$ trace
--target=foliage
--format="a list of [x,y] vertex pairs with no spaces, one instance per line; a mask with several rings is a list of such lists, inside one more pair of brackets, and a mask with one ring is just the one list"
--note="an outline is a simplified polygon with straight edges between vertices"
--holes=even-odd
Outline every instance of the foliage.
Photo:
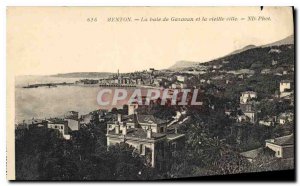
[[106,137],[103,128],[92,123],[89,127],[84,128],[73,134],[73,139],[68,141],[62,139],[57,131],[43,128],[37,129],[32,129],[25,132],[24,136],[16,140],[16,179],[19,180],[139,180],[159,177],[155,171],[147,165],[142,157],[134,153],[133,148],[126,144],[122,144],[110,147],[108,152],[106,146]]

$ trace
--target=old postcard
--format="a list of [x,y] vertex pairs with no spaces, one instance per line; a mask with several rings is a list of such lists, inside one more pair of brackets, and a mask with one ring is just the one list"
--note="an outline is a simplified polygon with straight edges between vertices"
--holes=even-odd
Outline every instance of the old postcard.
[[249,173],[280,172],[287,175],[281,177],[273,176],[275,180],[292,179],[294,171],[295,113],[295,67],[293,7],[7,7],[7,180],[14,180],[166,180],[193,178],[204,179],[222,175],[228,176]]

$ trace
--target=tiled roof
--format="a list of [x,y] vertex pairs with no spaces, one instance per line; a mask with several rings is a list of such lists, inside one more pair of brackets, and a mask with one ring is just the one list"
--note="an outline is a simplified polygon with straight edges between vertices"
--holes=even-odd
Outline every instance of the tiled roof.
[[63,119],[59,118],[51,118],[47,120],[50,122],[51,125],[51,123],[56,124],[64,124],[68,122]]
[[167,138],[169,141],[184,137],[186,135],[184,134],[169,134],[168,133]]
[[272,139],[269,139],[265,141],[271,143],[281,146],[288,145],[294,145],[294,135],[292,134],[290,135],[284,136]]
[[[130,129],[127,129],[127,133],[126,137],[138,138],[143,139],[148,139],[147,136],[147,131],[141,128],[134,128]],[[150,139],[156,139],[166,136],[166,134],[160,133],[153,133],[152,131],[152,138]],[[114,130],[111,131],[110,130],[108,134],[115,135],[115,130]],[[123,135],[122,134],[121,130],[119,135]]]
[[138,115],[137,118],[138,118],[138,122],[141,123],[147,123],[152,124],[150,123],[158,124],[162,124],[167,122],[168,121],[157,118],[152,115]]
[[242,92],[242,94],[258,94],[256,92],[252,91],[246,91]]
[[259,149],[255,149],[248,151],[240,153],[241,155],[247,158],[251,158],[252,159],[256,158],[259,154],[263,152],[263,148],[257,148]]
[[289,80],[283,80],[279,82],[283,83],[291,83],[293,81]]
[[22,123],[29,124],[42,124],[46,122],[45,120],[39,119],[31,119],[33,120],[28,120],[21,123],[19,124],[24,124]]

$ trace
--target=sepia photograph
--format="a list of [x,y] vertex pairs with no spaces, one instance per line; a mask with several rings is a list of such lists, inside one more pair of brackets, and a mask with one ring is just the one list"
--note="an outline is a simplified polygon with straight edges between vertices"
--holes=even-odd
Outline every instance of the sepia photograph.
[[157,181],[233,179],[246,180],[260,176],[259,180],[270,180],[265,174],[283,176],[273,176],[274,180],[295,180],[295,81],[294,8],[286,6],[217,7],[55,7],[9,6],[6,11],[6,58],[7,95],[6,99],[7,175],[7,180],[26,181]]

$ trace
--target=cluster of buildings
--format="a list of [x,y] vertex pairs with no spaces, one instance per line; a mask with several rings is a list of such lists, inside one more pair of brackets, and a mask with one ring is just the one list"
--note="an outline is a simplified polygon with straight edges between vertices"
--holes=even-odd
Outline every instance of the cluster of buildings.
[[[69,140],[71,137],[70,133],[74,131],[78,131],[80,128],[80,120],[78,112],[74,111],[70,111],[65,114],[63,118],[59,118],[39,119],[32,118],[31,120],[24,121],[16,125],[16,129],[25,129],[40,128],[44,128],[53,129],[59,131],[59,132],[64,139]],[[22,135],[22,134],[23,133],[19,134]],[[18,130],[21,131],[23,130]]]
[[271,157],[275,157],[275,159],[282,160],[285,162],[292,162],[293,164],[294,156],[294,143],[295,141],[294,134],[284,136],[265,140],[265,145],[266,146],[255,149],[240,153],[243,156],[248,159],[249,162],[253,163],[259,159],[264,157],[267,156]]
[[257,93],[253,91],[245,91],[247,92],[242,92],[240,99],[240,109],[242,112],[242,114],[238,116],[238,121],[240,122],[244,121],[248,121],[251,123],[256,123],[257,121],[257,112],[256,103]]
[[184,134],[179,134],[177,128],[169,128],[168,125],[169,121],[164,120],[157,118],[152,115],[138,114],[136,105],[128,105],[128,114],[125,115],[119,114],[114,118],[107,122],[107,147],[114,145],[118,143],[126,143],[135,148],[136,152],[146,157],[147,162],[153,167],[160,169],[164,169],[168,163],[176,154],[178,150],[183,148],[184,144]]
[[294,89],[292,81],[288,80],[282,80],[280,83],[279,92],[280,90],[279,95],[279,97],[285,99],[293,100]]
[[[275,138],[265,140],[265,146],[255,149],[241,153],[241,155],[247,158],[250,162],[254,162],[261,157],[271,155],[271,157],[275,157],[285,161],[289,163],[293,162],[294,158],[294,140],[295,142],[294,133],[287,135]],[[252,123],[259,123],[257,124],[268,126],[283,125],[294,122],[294,113],[291,111],[286,111],[282,113],[277,116],[267,116],[267,119],[263,119],[258,121],[257,114],[257,109],[255,105],[257,104],[256,100],[257,96],[256,92],[250,91],[242,92],[240,99],[240,106],[241,110],[248,121]],[[294,99],[290,96],[292,96],[294,92],[292,86],[292,82],[288,80],[282,80],[279,85],[279,93],[278,97],[280,100],[287,99],[290,101]]]
[[[293,111],[287,110],[277,115],[265,115],[261,119],[258,114],[262,111],[257,108],[261,104],[257,98],[257,92],[253,91],[245,91],[241,93],[239,103],[239,107],[237,110],[236,115],[231,113],[234,111],[232,110],[225,109],[225,114],[235,119],[239,123],[243,123],[248,122],[254,124],[258,124],[268,126],[274,126],[277,124],[281,125],[293,122],[294,116]],[[274,101],[278,102],[287,101],[291,105],[293,105],[294,97],[294,91],[292,81],[288,80],[284,80],[279,82],[279,95],[275,95],[273,99],[266,99],[269,101]]]
[[[99,121],[105,121],[107,124],[107,147],[121,143],[126,143],[133,147],[137,153],[145,157],[148,163],[153,167],[160,169],[164,169],[180,149],[184,148],[184,143],[185,135],[179,133],[177,127],[174,127],[176,122],[159,119],[149,114],[140,114],[138,104],[128,105],[128,113],[108,114],[111,116],[107,118],[108,110],[98,110]],[[132,86],[143,85],[176,89],[183,89],[188,87],[188,81],[196,76],[191,76],[185,73],[177,73],[162,71],[158,71],[151,69],[147,71],[123,74],[118,73],[108,78],[101,79],[97,80],[87,79],[80,80],[75,83],[80,84],[113,85],[119,86],[122,85]],[[247,123],[271,126],[278,124],[283,125],[294,121],[294,116],[293,112],[286,111],[277,116],[269,116],[262,118],[258,118],[258,105],[259,105],[257,92],[253,91],[245,91],[240,94],[238,110],[234,115],[232,110],[225,110],[225,114],[236,119],[237,123]],[[214,90],[213,94],[223,98],[223,92],[224,85],[229,85],[253,76],[254,71],[247,69],[243,69],[225,72],[222,67],[229,62],[223,60],[223,64],[215,64],[209,67],[204,65],[199,66],[201,74],[205,74],[208,76],[201,76],[195,84],[195,86],[209,85],[208,88],[212,84],[217,85]],[[33,119],[29,121],[25,121],[17,126],[17,128],[43,127],[51,129],[58,130],[64,139],[68,140],[72,139],[72,132],[80,130],[81,126],[88,125],[93,118],[92,113],[79,116],[78,112],[70,111],[62,118],[51,118],[43,120]],[[263,153],[263,149],[267,148],[274,152],[274,156],[278,158],[292,158],[294,153],[294,134],[265,140],[265,147],[261,147],[253,150],[241,153],[244,156],[251,162]],[[273,97],[277,99],[290,101],[293,106],[294,98],[294,89],[292,81],[288,80],[282,80],[279,84],[279,94]],[[267,74],[274,73],[270,69],[263,69],[260,74]],[[281,75],[286,75],[291,72],[283,71]],[[277,62],[273,60],[272,65],[277,65]]]
[[[100,121],[105,121],[107,124],[107,147],[121,143],[126,143],[135,148],[135,151],[146,158],[148,164],[159,169],[164,169],[176,154],[178,150],[183,148],[184,144],[185,135],[178,133],[177,127],[169,127],[172,121],[163,120],[155,117],[152,115],[142,114],[138,114],[138,104],[133,104],[128,106],[128,112],[125,114],[114,114],[110,113],[106,110],[100,110],[96,111]],[[38,119],[34,119],[17,124],[15,129],[25,129],[40,128],[57,130],[63,139],[72,140],[72,132],[80,130],[81,127],[89,124],[93,118],[93,113],[79,116],[78,112],[74,111],[69,111],[61,118]],[[22,136],[21,130],[17,130],[18,132],[16,138]]]
[[187,87],[187,83],[188,77],[187,75],[173,75],[173,73],[165,72],[158,71],[152,68],[151,67],[150,71],[146,71],[120,74],[119,72],[109,77],[100,79],[82,79],[78,81],[75,82],[75,84],[80,85],[88,85],[111,86],[127,86],[131,87],[138,86],[150,86],[154,87],[173,88],[183,89]]

